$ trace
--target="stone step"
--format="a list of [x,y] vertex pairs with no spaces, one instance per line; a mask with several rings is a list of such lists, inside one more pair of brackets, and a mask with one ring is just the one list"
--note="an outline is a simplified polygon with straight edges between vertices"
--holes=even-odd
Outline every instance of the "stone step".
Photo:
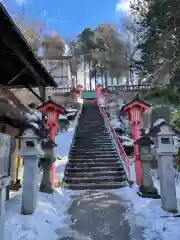
[[68,176],[70,179],[70,177],[74,178],[78,177],[77,178],[81,177],[79,178],[84,178],[85,176],[85,178],[90,176],[92,177],[96,177],[105,176],[103,177],[110,176],[120,176],[124,175],[124,170],[122,169],[118,171],[110,171],[94,172],[69,172],[64,175]]
[[81,168],[73,168],[68,164],[67,168],[67,172],[70,173],[74,173],[74,172],[78,173],[80,172],[87,173],[91,171],[92,172],[101,172],[114,171],[112,172],[116,171],[120,171],[124,169],[123,168],[121,164],[120,163],[118,167],[116,166],[112,166],[110,167],[105,165],[105,168],[104,166],[102,167],[96,167],[98,166],[91,167],[91,169],[87,167]]
[[64,181],[67,183],[77,184],[88,183],[104,183],[108,184],[108,182],[122,182],[126,181],[126,179],[125,175],[121,176],[113,176],[97,177],[89,177],[89,176],[85,178],[86,177],[82,178],[74,178],[70,177],[70,178],[67,176]]
[[102,168],[106,166],[107,167],[111,168],[112,167],[120,167],[120,163],[118,162],[114,163],[68,163],[68,167],[71,168],[90,168],[90,169],[94,167],[102,167]]
[[99,142],[91,141],[93,142],[89,141],[88,142],[82,141],[80,144],[79,141],[74,141],[73,144],[73,146],[77,147],[81,146],[83,149],[83,147],[89,145],[87,146],[91,145],[93,147],[99,147],[97,146],[101,147],[105,147],[103,148],[114,146],[114,143],[113,142],[109,142],[103,141]]
[[87,143],[99,144],[107,143],[111,144],[109,143],[113,144],[112,140],[111,139],[107,139],[97,140],[99,139],[95,140],[93,139],[89,140],[83,139],[85,140],[78,140],[77,142],[80,146],[81,143],[84,144],[82,143],[87,144],[85,143],[89,144]]
[[92,153],[101,151],[102,152],[107,152],[112,150],[116,151],[115,147],[114,146],[105,148],[99,147],[100,148],[96,147],[98,148],[89,149],[85,149],[81,147],[82,146],[76,147],[74,149],[74,145],[71,150],[73,152],[78,152],[76,151],[83,152],[91,152]]
[[99,183],[95,184],[91,183],[81,184],[83,183],[73,184],[69,184],[65,183],[63,184],[64,188],[66,188],[74,190],[78,190],[95,189],[117,189],[122,187],[126,187],[127,185],[126,181],[122,182],[113,182],[103,183]]
[[103,158],[89,159],[77,159],[73,157],[74,158],[69,158],[69,163],[105,163],[103,164],[110,163],[115,163],[119,162],[120,164],[120,162],[119,158],[103,159],[105,158],[101,159]]
[[93,133],[93,129],[95,134],[96,132],[97,131],[102,132],[106,132],[109,130],[105,127],[103,127],[103,128],[99,126],[85,127],[82,126],[82,128],[79,124],[78,127],[77,131],[78,133],[81,132],[88,131],[92,131]]
[[102,137],[100,138],[104,137],[102,138],[106,137],[110,137],[109,133],[108,132],[106,133],[98,132],[98,134],[94,134],[94,132],[87,132],[87,134],[83,133],[80,133],[76,134],[76,137],[80,138],[83,137],[90,137],[97,138]]
[[103,123],[95,124],[86,124],[83,122],[79,122],[79,126],[78,124],[79,127],[78,130],[87,130],[93,128],[103,130],[107,130],[107,128]]
[[113,149],[112,149],[108,151],[97,150],[93,152],[92,150],[91,152],[87,150],[81,151],[72,151],[70,152],[70,156],[108,156],[106,155],[110,156],[110,154],[113,158],[113,155],[119,156],[117,155],[117,151]]
[[109,134],[107,130],[102,130],[98,128],[96,129],[97,128],[93,128],[89,129],[89,128],[85,130],[82,129],[78,130],[77,134],[79,135],[80,133],[81,135],[84,134],[91,133],[95,135],[99,135],[97,133],[105,134]]
[[100,127],[98,128],[103,129],[107,128],[107,127],[104,122],[100,121],[97,123],[91,122],[93,123],[86,123],[85,121],[81,121],[80,119],[79,124],[79,126],[83,128],[83,129],[88,128],[94,127],[96,128]]
[[107,132],[108,131],[107,128],[101,128],[100,126],[96,126],[95,128],[95,126],[87,127],[82,127],[78,125],[77,133],[78,132],[79,133],[91,131],[95,133],[98,131],[99,132]]
[[98,135],[99,133],[104,134],[109,134],[109,133],[107,129],[102,129],[98,128],[96,129],[97,128],[93,128],[89,129],[89,128],[85,130],[81,129],[80,128],[77,132],[77,134],[84,134],[88,132],[90,132],[95,135]]
[[88,138],[89,137],[97,139],[100,138],[109,138],[107,137],[111,138],[110,137],[109,133],[103,134],[102,134],[99,132],[98,134],[94,134],[94,133],[89,132],[86,134],[82,133],[84,134],[76,134],[76,137],[81,138],[87,137]]
[[79,144],[80,143],[86,143],[90,142],[99,143],[112,143],[112,139],[108,137],[109,138],[95,138],[91,137],[87,138],[86,137],[79,139],[75,138],[74,140],[77,140]]
[[101,125],[97,126],[98,125],[87,126],[83,124],[82,123],[82,127],[81,124],[79,124],[78,127],[77,131],[80,132],[86,131],[90,131],[94,129],[99,131],[103,131],[107,132],[107,127],[105,126],[102,127]]
[[75,159],[79,160],[77,159],[90,159],[90,158],[95,160],[99,158],[110,159],[114,158],[118,158],[119,156],[118,154],[114,154],[114,153],[108,155],[106,154],[107,155],[97,154],[91,154],[85,155],[87,154],[80,154],[82,155],[78,154],[72,154],[72,152],[69,156],[70,159],[74,158],[73,159],[77,158]]

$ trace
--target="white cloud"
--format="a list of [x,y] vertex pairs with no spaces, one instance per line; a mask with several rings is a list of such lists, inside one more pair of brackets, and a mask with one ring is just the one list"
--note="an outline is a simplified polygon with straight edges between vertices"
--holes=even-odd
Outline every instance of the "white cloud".
[[45,17],[48,13],[48,11],[46,10],[45,11],[44,9],[43,14]]
[[125,12],[129,12],[130,6],[130,0],[120,0],[122,1],[118,1],[120,2],[116,4],[116,12],[122,11]]
[[25,3],[27,1],[25,0],[16,0],[16,3],[19,5],[21,5]]

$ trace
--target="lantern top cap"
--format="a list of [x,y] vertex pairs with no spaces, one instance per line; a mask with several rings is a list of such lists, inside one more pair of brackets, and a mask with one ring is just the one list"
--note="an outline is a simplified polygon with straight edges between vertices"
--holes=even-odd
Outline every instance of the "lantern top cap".
[[46,110],[48,108],[53,108],[58,111],[62,114],[65,115],[67,112],[65,108],[58,104],[53,101],[49,95],[48,99],[49,100],[36,108],[39,110]]
[[83,85],[80,84],[76,87],[79,88],[83,88]]
[[106,87],[101,90],[103,92],[107,92],[108,90]]
[[32,126],[32,128],[21,128],[19,133],[17,133],[19,134],[14,137],[17,138],[22,138],[22,135],[23,137],[25,133],[29,131],[30,132],[38,138],[42,139],[43,138],[45,137],[40,129],[38,129]]
[[138,94],[134,99],[123,106],[121,110],[126,112],[135,107],[142,107],[146,110],[151,106],[150,104],[144,101],[140,100]]
[[81,93],[80,92],[80,90],[76,88],[74,88],[70,90],[72,91],[71,92]]

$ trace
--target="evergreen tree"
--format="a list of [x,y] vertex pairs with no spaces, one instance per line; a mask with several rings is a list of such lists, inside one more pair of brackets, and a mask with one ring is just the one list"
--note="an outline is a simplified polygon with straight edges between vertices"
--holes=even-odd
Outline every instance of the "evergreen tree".
[[139,48],[141,52],[141,60],[138,64],[136,68],[145,74],[152,74],[160,66],[163,61],[168,60],[172,67],[170,69],[176,70],[179,68],[180,44],[180,0],[149,0],[139,1],[132,1],[131,9],[133,14],[133,19],[138,27],[137,26],[139,38],[138,48]]

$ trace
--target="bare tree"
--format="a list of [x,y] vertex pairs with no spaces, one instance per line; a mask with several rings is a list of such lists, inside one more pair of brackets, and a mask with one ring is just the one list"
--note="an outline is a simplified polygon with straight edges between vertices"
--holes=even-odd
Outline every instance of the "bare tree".
[[119,34],[116,30],[113,25],[109,24],[101,24],[95,29],[95,33],[96,41],[99,44],[98,49],[99,51],[93,54],[95,59],[99,61],[104,68],[105,79],[106,77],[107,79],[107,74],[109,74],[113,80],[114,77],[120,77],[124,76],[126,71],[125,71],[127,67],[126,59],[124,53],[124,44]]
[[128,18],[124,18],[121,22],[123,38],[124,38],[124,53],[126,60],[127,65],[126,74],[126,82],[127,86],[130,82],[130,84],[135,84],[134,65],[137,60],[140,60],[140,53],[138,50],[137,45],[139,40],[138,29],[134,22]]
[[45,35],[42,41],[43,55],[42,59],[44,60],[45,65],[49,72],[54,78],[56,77],[55,74],[58,69],[62,69],[61,70],[63,74],[64,65],[63,64],[63,59],[61,58],[64,54],[65,52],[66,46],[64,41],[59,34],[56,33],[52,35]]
[[19,28],[30,45],[36,54],[38,52],[41,45],[41,41],[44,34],[45,28],[45,23],[44,23],[35,16],[31,18],[27,17],[25,9],[23,5],[20,11],[13,14],[14,20],[16,24]]

